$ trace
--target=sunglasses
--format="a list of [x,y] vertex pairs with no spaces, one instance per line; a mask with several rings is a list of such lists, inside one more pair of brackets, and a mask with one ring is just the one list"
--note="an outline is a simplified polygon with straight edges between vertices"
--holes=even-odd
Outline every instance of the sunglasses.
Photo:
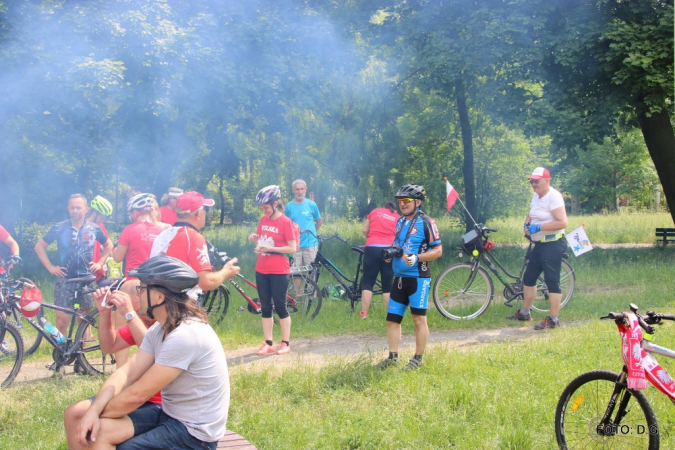
[[119,290],[126,280],[126,278],[122,278],[116,282],[111,285],[105,295],[101,303],[102,308],[103,307],[117,309],[107,302],[110,295],[113,291]]
[[400,198],[402,199],[398,199],[398,203],[401,205],[410,203],[414,201],[414,199],[410,198]]
[[538,179],[531,179],[529,180],[530,184],[540,184],[538,183],[542,180]]

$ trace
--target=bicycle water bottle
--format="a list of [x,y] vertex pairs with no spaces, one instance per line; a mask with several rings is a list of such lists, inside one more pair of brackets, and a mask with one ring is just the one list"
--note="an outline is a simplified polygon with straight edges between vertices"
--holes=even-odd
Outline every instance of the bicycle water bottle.
[[43,317],[41,320],[44,329],[53,336],[57,343],[61,343],[65,342],[66,338],[65,337],[54,325],[49,322]]

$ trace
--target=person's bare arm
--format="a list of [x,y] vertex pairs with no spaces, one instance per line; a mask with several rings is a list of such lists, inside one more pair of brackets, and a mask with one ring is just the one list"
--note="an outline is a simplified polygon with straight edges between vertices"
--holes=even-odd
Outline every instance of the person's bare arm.
[[18,243],[10,236],[9,235],[7,239],[2,242],[9,247],[12,256],[13,255],[18,256],[20,255],[20,251]]
[[112,256],[115,261],[119,263],[123,261],[126,255],[128,248],[128,246],[123,244],[118,243],[113,252],[112,251]]
[[318,235],[319,228],[321,227],[322,223],[322,219],[318,219],[316,220],[315,221],[315,227]]
[[227,279],[232,279],[239,273],[240,267],[236,265],[238,258],[231,258],[219,271],[202,271],[198,272],[199,278],[198,286],[203,290],[206,291],[214,290],[219,286]]
[[370,223],[368,218],[367,217],[364,221],[362,229],[362,232],[367,239],[369,231],[370,227]]

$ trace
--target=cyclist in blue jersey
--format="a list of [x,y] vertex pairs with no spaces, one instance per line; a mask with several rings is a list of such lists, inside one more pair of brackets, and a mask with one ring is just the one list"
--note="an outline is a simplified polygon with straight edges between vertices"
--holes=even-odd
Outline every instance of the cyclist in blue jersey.
[[[37,242],[35,250],[40,260],[44,266],[51,274],[56,276],[54,296],[56,305],[72,309],[74,302],[77,283],[66,283],[67,279],[87,276],[97,272],[103,266],[111,252],[113,246],[110,240],[95,223],[85,221],[85,215],[88,209],[86,197],[81,194],[74,194],[69,197],[68,208],[70,219],[59,223],[53,226],[42,239]],[[84,287],[86,291],[92,292],[79,297],[78,301],[83,311],[88,311],[93,303],[94,282]],[[47,248],[55,239],[58,243],[59,264],[55,265],[50,262],[47,252]],[[65,335],[69,318],[68,314],[56,311],[56,327]],[[98,260],[93,260],[94,246],[99,244],[104,245]]]
[[383,369],[388,367],[398,365],[398,354],[401,337],[401,323],[406,310],[409,305],[415,328],[416,338],[415,353],[403,370],[417,370],[421,365],[429,333],[426,315],[428,304],[428,298],[431,282],[431,275],[428,262],[442,257],[441,239],[435,222],[419,208],[425,199],[425,190],[423,186],[409,184],[400,188],[396,195],[402,216],[397,223],[394,244],[392,248],[394,279],[387,314],[387,336],[390,355],[376,366]]

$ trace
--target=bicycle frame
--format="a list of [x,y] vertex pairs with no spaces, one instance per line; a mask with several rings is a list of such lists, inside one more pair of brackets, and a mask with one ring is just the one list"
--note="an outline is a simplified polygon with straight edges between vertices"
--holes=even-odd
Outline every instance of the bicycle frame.
[[514,296],[522,295],[522,285],[519,291],[514,291],[510,283],[504,278],[500,272],[500,270],[509,278],[517,282],[522,281],[522,276],[528,263],[530,251],[532,250],[533,244],[531,240],[522,262],[518,275],[511,274],[498,260],[491,252],[491,250],[487,250],[483,252],[477,257],[472,257],[478,266],[485,267],[489,269],[505,287],[511,291]]

